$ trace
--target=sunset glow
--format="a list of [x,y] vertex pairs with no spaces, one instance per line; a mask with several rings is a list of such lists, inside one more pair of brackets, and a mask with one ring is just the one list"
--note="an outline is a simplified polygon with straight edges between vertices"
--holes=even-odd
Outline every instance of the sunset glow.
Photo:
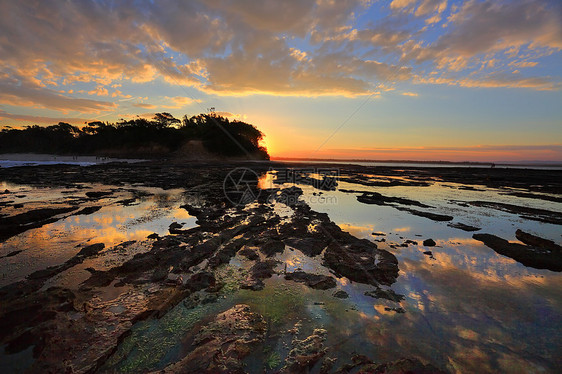
[[272,157],[398,160],[499,161],[539,161],[562,162],[562,3],[554,0],[487,0],[299,1],[196,1],[182,2],[165,0],[153,2],[121,2],[91,1],[55,2],[0,1],[0,127],[44,126],[64,122],[81,126],[90,121],[117,121],[122,118],[150,117],[159,112],[169,112],[177,118],[199,114],[214,106],[218,114],[256,125],[266,136],[264,143]]

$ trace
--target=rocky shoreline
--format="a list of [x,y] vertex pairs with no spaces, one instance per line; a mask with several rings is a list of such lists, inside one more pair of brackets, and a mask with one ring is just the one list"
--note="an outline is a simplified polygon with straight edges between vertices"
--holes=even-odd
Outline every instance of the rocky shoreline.
[[[326,290],[338,298],[345,298],[337,288],[336,279],[343,278],[371,287],[367,295],[397,303],[389,311],[404,313],[399,303],[404,297],[391,290],[401,267],[394,255],[366,239],[360,239],[344,231],[325,214],[315,211],[298,197],[303,194],[299,187],[259,189],[259,179],[272,168],[292,166],[276,163],[213,164],[209,163],[181,164],[150,162],[134,164],[108,164],[83,167],[68,165],[0,169],[0,180],[23,185],[66,188],[75,192],[57,207],[28,208],[13,203],[10,190],[3,191],[0,237],[1,241],[24,232],[71,216],[92,214],[110,202],[123,205],[134,204],[138,193],[133,186],[180,188],[193,197],[193,203],[184,205],[185,211],[197,219],[197,227],[184,229],[181,224],[171,224],[167,235],[152,234],[142,241],[128,241],[107,249],[103,243],[83,243],[67,261],[30,273],[25,279],[0,288],[0,341],[8,355],[32,349],[28,372],[104,372],[109,370],[107,363],[137,322],[161,318],[179,303],[192,307],[216,301],[225,291],[226,282],[219,272],[236,258],[242,265],[234,288],[255,291],[263,290],[269,277],[282,277],[290,287],[295,282],[317,290]],[[163,372],[245,373],[244,361],[268,334],[268,326],[261,314],[242,303],[219,313],[189,339],[191,347],[182,359],[164,368]],[[390,177],[388,182],[371,182],[362,176],[373,168],[339,165],[340,179],[363,186],[385,183],[396,185],[425,186],[436,178],[451,183],[522,188],[540,200],[542,193],[562,193],[562,179],[543,173],[540,180],[529,178],[526,182],[522,172],[510,170],[508,175],[500,170],[470,170],[416,169],[401,171],[390,168],[377,168],[377,174]],[[394,362],[378,363],[367,357],[358,355],[336,365],[330,357],[330,347],[324,346],[326,331],[316,330],[307,337],[294,336],[292,346],[279,372],[288,373],[308,372],[313,368],[321,373],[371,372],[376,373],[441,372],[436,368],[413,357]],[[436,221],[452,221],[452,217],[424,210],[431,207],[416,201],[350,190],[342,192],[358,194],[357,201],[367,204],[382,204]],[[229,171],[239,166],[250,167],[257,175],[247,183],[258,199],[235,206],[224,194],[223,183]],[[316,273],[300,270],[287,272],[275,257],[289,250],[297,250],[321,263],[323,271]],[[78,265],[85,266],[89,276],[73,289],[49,285],[49,281]],[[521,214],[530,215],[557,224],[559,213],[543,210],[537,213],[521,207]],[[501,239],[475,234],[475,238],[501,253]],[[109,253],[116,254],[109,267],[90,266],[90,261],[103,258]],[[292,213],[288,216],[281,215],[273,209],[276,202],[286,203]],[[521,237],[537,246],[549,246],[546,242],[522,233]],[[114,187],[100,191],[88,187],[93,183]],[[480,229],[457,222],[458,229],[472,231]],[[551,248],[540,252],[540,256],[553,253],[559,257],[559,250]],[[124,191],[133,197],[110,200]],[[515,255],[505,254],[527,265]],[[113,295],[111,299],[103,298],[109,292]],[[313,177],[309,183],[318,184]]]

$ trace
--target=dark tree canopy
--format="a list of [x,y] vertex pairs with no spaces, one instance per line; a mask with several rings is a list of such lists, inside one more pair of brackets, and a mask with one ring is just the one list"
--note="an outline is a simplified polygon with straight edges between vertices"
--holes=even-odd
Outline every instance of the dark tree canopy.
[[97,121],[88,123],[82,129],[62,122],[56,125],[45,127],[34,125],[22,129],[4,128],[0,133],[0,153],[20,153],[24,152],[64,154],[115,155],[138,157],[158,157],[167,156],[182,149],[189,148],[193,141],[200,141],[208,152],[219,156],[270,159],[266,148],[258,145],[264,134],[251,124],[239,121],[231,121],[227,118],[210,114],[202,114],[190,117],[184,116],[182,120],[175,118],[169,113],[157,113],[152,120],[141,118],[126,120],[122,119],[115,123]]

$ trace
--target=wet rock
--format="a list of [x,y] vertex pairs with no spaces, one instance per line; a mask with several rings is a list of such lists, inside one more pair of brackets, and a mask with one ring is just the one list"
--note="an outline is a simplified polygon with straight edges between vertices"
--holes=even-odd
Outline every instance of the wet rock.
[[169,225],[169,230],[170,234],[178,234],[183,232],[183,230],[181,230],[183,226],[183,225],[176,222],[174,222]]
[[215,302],[218,300],[218,295],[216,294],[206,294],[201,300],[201,304],[203,305]]
[[274,269],[280,261],[268,259],[264,261],[259,261],[254,264],[249,270],[249,274],[241,283],[240,287],[244,289],[248,289],[256,291],[262,290],[266,286],[262,280],[263,279],[269,278],[275,273]]
[[302,271],[297,271],[290,273],[285,274],[285,280],[292,280],[296,282],[303,283],[312,288],[324,290],[334,288],[337,284],[334,278],[330,276],[320,275],[307,273]]
[[357,197],[357,201],[367,204],[372,204],[384,206],[385,205],[399,204],[429,208],[430,206],[417,201],[403,198],[395,197],[388,197],[376,192],[364,192],[363,194]]
[[413,209],[397,207],[397,209],[409,212],[411,214],[422,217],[428,218],[434,221],[449,221],[453,220],[454,217],[448,215],[444,215],[435,213],[428,212],[415,210]]
[[[405,358],[392,362],[379,365],[374,369],[373,373],[388,374],[398,374],[402,373],[405,374],[409,373],[422,374],[446,374],[447,372],[441,370],[429,364],[425,365],[417,359],[409,358]],[[360,369],[359,372],[367,372]]]
[[413,241],[413,240],[408,239],[404,241],[404,244],[408,245],[409,244],[414,245],[418,245],[418,242],[417,241]]
[[353,281],[375,285],[382,284],[389,285],[393,283],[398,275],[398,263],[395,257],[387,251],[379,250],[374,243],[367,240],[361,240],[357,239],[348,244],[331,243],[327,248],[324,254],[324,263],[338,274],[346,277]]
[[218,315],[214,320],[202,328],[194,338],[194,343],[188,354],[178,362],[167,367],[157,373],[176,373],[180,372],[201,373],[245,373],[242,360],[251,353],[256,346],[264,341],[267,328],[266,322],[261,315],[251,312],[250,307],[246,305],[240,304]]
[[542,200],[555,202],[560,203],[562,203],[562,197],[546,195],[538,194],[523,192],[514,191],[512,192],[505,193],[501,193],[499,194],[513,196],[525,198],[538,199]]
[[325,238],[322,238],[313,236],[311,237],[303,237],[299,238],[291,237],[284,240],[289,246],[299,250],[308,256],[313,257],[318,255],[326,248],[327,242]]
[[320,368],[320,374],[327,374],[333,371],[332,370],[332,369],[338,359],[334,358],[325,357]]
[[113,192],[103,191],[88,191],[90,192],[86,192],[86,196],[92,199],[99,199],[103,197],[108,196],[113,194]]
[[158,235],[160,234],[154,233],[151,234],[146,237],[149,239],[157,239],[161,236]]
[[449,223],[447,226],[460,229],[468,232],[477,231],[481,229],[477,227],[468,225],[465,224],[460,222],[455,222],[457,223]]
[[277,201],[284,204],[289,206],[293,206],[299,203],[299,198],[303,193],[302,189],[298,187],[294,186],[291,186],[293,187],[283,189],[277,197],[276,195],[276,201]]
[[161,267],[157,267],[154,271],[151,277],[151,281],[155,282],[162,281],[166,279],[167,279],[169,272],[169,268]]
[[386,236],[386,234],[381,232],[374,232],[372,233],[371,234],[371,235],[378,236]]
[[342,290],[338,290],[332,294],[332,296],[337,298],[344,299],[348,298],[349,296],[347,292]]
[[97,244],[92,244],[85,247],[81,249],[77,255],[77,256],[88,257],[98,254],[99,252],[105,248],[105,244],[103,243],[95,243]]
[[532,208],[497,202],[479,201],[471,201],[469,204],[480,207],[494,209],[518,215],[522,218],[532,220],[559,225],[562,225],[562,213],[543,209]]
[[179,286],[180,285],[168,285],[159,289],[151,295],[147,303],[145,313],[139,318],[145,319],[149,317],[161,318],[163,316],[172,308],[191,294],[191,289]]
[[101,206],[92,206],[90,207],[86,207],[72,214],[73,215],[87,215],[92,214],[96,212],[102,208]]
[[405,309],[404,309],[401,307],[385,307],[384,310],[387,311],[393,311],[400,314],[405,313]]
[[83,248],[74,256],[62,264],[48,267],[48,268],[39,270],[32,273],[27,276],[27,279],[33,281],[33,287],[36,289],[41,287],[46,280],[72,267],[83,262],[86,258],[97,255],[97,254],[106,247],[103,243],[96,243]]
[[261,289],[262,291],[265,286],[264,282],[260,279],[255,278],[251,276],[249,276],[243,280],[240,285],[241,290],[242,289],[247,289],[255,291],[260,291]]
[[0,256],[0,258],[7,257],[12,257],[22,252],[22,250],[16,250],[11,252],[10,252],[4,256]]
[[125,206],[129,206],[134,205],[135,201],[136,203],[137,198],[130,198],[128,199],[123,199],[116,202],[116,204],[122,205]]
[[353,355],[351,359],[352,363],[346,364],[333,373],[338,374],[363,373],[364,374],[370,373],[377,374],[447,374],[447,372],[439,369],[429,364],[425,365],[417,359],[405,358],[395,361],[381,364],[377,364],[365,355]]
[[199,295],[197,294],[193,294],[188,297],[182,302],[185,308],[190,309],[196,308],[195,307],[199,304],[201,300]]
[[272,240],[269,240],[264,244],[260,246],[260,251],[265,255],[268,257],[271,257],[278,253],[282,253],[283,252],[285,248],[285,244],[280,240],[274,239],[270,239]]
[[305,339],[301,340],[294,338],[292,342],[292,348],[288,354],[285,362],[285,366],[281,369],[280,373],[306,373],[326,354],[326,348],[324,348],[324,343],[326,339],[327,331],[323,329],[314,329],[313,333]]
[[254,261],[258,259],[259,259],[259,255],[257,253],[257,248],[255,247],[244,246],[238,253],[243,256],[250,260]]
[[223,236],[219,239],[224,240],[228,242],[222,245],[217,252],[209,261],[209,265],[214,269],[223,264],[230,262],[231,258],[235,256],[235,255],[240,249],[248,241],[245,237],[235,239],[228,241],[231,236],[235,234],[231,233],[228,238]]
[[65,207],[61,208],[43,208],[32,210],[12,216],[4,217],[0,217],[0,241],[3,241],[11,237],[31,229],[37,228],[49,223],[55,222],[59,219],[54,217],[56,216],[76,210],[78,207]]
[[40,293],[36,293],[31,296],[9,300],[4,300],[3,304],[0,308],[0,343],[7,344],[6,349],[6,353],[17,353],[33,345],[35,346],[34,353],[35,358],[43,348],[45,343],[43,337],[46,326],[51,325],[59,312],[67,312],[73,309],[73,302],[75,295],[69,290],[58,288],[50,288]]
[[558,251],[552,251],[548,249],[535,247],[527,245],[523,245],[518,243],[511,243],[504,239],[491,234],[473,234],[472,237],[476,240],[482,241],[484,244],[498,253],[511,258],[527,266],[539,269],[546,269],[559,272],[562,271],[562,252]]
[[202,271],[191,276],[186,284],[186,287],[194,291],[204,289],[215,286],[216,280],[214,274],[210,272],[206,271]]
[[275,273],[274,268],[278,265],[279,261],[271,259],[266,260],[257,262],[251,267],[249,271],[252,276],[256,278],[262,279],[269,278]]
[[515,233],[517,239],[526,244],[535,247],[549,250],[555,252],[562,252],[562,246],[558,245],[554,242],[525,232],[519,229]]
[[366,291],[364,294],[371,297],[376,298],[383,298],[391,301],[398,302],[404,300],[404,296],[399,294],[395,293],[392,289],[384,290],[378,287],[374,290],[370,291]]
[[430,239],[426,239],[423,241],[423,245],[426,246],[435,246],[436,244],[436,243],[433,239],[429,238]]

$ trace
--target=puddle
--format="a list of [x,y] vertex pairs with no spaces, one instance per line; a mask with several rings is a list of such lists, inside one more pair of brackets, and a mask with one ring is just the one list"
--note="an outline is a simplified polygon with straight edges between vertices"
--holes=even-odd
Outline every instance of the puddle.
[[[111,195],[105,196],[99,200],[87,200],[79,206],[103,206],[98,211],[87,215],[73,215],[70,211],[64,218],[41,227],[29,230],[8,239],[0,244],[0,257],[17,250],[23,250],[15,256],[0,258],[0,286],[21,280],[34,271],[65,262],[81,250],[82,246],[94,243],[104,243],[107,251],[112,247],[123,242],[144,240],[151,234],[167,235],[169,224],[175,221],[182,224],[185,229],[195,227],[196,218],[189,215],[186,210],[180,207],[189,198],[182,189],[165,190],[154,188],[136,188],[95,185],[90,189],[75,190],[48,188],[33,188],[25,186],[10,185],[4,183],[0,188],[27,194],[24,206],[26,210],[35,208],[69,204],[75,197],[85,199],[88,191],[114,191]],[[13,200],[11,194],[2,198]]]

